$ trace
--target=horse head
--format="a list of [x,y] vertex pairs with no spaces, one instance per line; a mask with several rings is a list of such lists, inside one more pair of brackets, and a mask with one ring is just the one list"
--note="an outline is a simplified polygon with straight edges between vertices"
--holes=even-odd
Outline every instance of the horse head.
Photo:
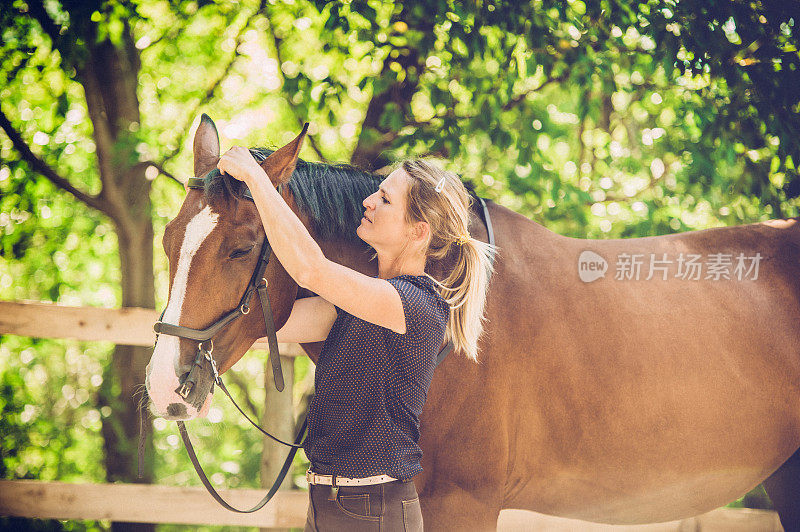
[[[189,419],[206,414],[211,400],[216,370],[221,374],[234,365],[257,339],[267,334],[258,293],[250,287],[254,283],[266,287],[276,330],[286,323],[299,288],[274,255],[270,257],[260,278],[254,280],[254,273],[260,261],[266,238],[258,212],[253,202],[245,198],[246,188],[244,184],[215,170],[221,152],[216,126],[207,115],[203,116],[193,139],[194,176],[204,177],[200,187],[190,187],[177,216],[166,225],[162,245],[169,261],[169,300],[159,323],[174,329],[160,330],[151,360],[147,367],[145,384],[155,412],[169,419]],[[260,163],[276,187],[287,184],[294,170],[300,148],[306,129],[296,139],[264,158]],[[227,322],[205,342],[184,337],[183,331],[205,329]],[[192,386],[190,391],[184,384],[195,364],[199,367],[192,375]]]

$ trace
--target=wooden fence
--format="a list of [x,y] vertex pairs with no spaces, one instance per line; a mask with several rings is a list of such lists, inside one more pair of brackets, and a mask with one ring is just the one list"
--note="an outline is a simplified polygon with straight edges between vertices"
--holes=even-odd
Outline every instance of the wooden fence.
[[[304,527],[308,493],[299,491],[281,491],[260,511],[250,514],[238,514],[221,508],[202,487],[181,487],[141,484],[76,484],[25,480],[21,481],[0,481],[0,515],[77,520],[104,520],[134,522],[242,526],[274,528]],[[250,507],[263,497],[265,490],[238,489],[218,491],[230,502],[238,507]]]
[[[0,515],[9,516],[79,520],[102,520],[136,522],[241,526],[255,526],[265,528],[302,528],[305,522],[307,507],[307,492],[282,491],[258,513],[245,515],[230,512],[218,506],[202,487],[181,487],[141,484],[79,484],[21,480],[17,481],[0,481]],[[158,316],[155,310],[133,308],[114,309],[71,307],[35,302],[0,302],[0,333],[34,337],[103,341],[126,345],[151,346],[155,340],[152,326]],[[551,532],[582,531],[592,532],[743,531],[775,532],[783,530],[775,512],[721,508],[696,517],[659,524],[628,526],[604,525],[553,517],[526,511],[503,510],[498,521],[498,531],[524,531],[531,530]],[[264,495],[261,489],[220,490],[223,495],[237,506],[251,506]],[[294,357],[304,354],[298,344],[280,344],[282,355]],[[258,342],[253,347],[267,349],[266,342]]]
[[[158,319],[159,314],[156,310],[137,308],[111,309],[92,307],[74,307],[36,302],[12,302],[0,301],[0,334],[11,334],[23,336],[46,338],[71,339],[86,341],[107,341],[117,344],[140,346],[153,346],[155,339],[153,325]],[[304,354],[302,348],[296,344],[279,344],[281,355],[295,357]],[[254,343],[253,348],[268,350],[268,345],[265,340]]]
[[[74,484],[25,480],[21,481],[0,481],[0,515],[27,517],[81,520],[102,520],[197,525],[249,526],[267,528],[300,528],[304,526],[307,507],[307,493],[298,491],[280,491],[272,501],[261,510],[253,514],[236,514],[219,507],[201,487],[194,488],[136,484]],[[501,511],[497,529],[502,532],[521,531],[566,532],[689,532],[693,531],[714,532],[778,532],[783,530],[775,513],[761,510],[731,509],[721,508],[697,517],[657,524],[626,526],[605,525],[554,517],[525,511],[507,510]],[[263,490],[220,490],[226,498],[240,506],[251,506],[263,496]]]

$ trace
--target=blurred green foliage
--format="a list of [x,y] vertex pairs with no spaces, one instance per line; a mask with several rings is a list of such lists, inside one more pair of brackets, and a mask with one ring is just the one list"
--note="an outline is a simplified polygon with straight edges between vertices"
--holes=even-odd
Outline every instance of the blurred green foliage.
[[[428,0],[398,3],[369,0],[213,3],[190,1],[83,2],[14,0],[0,5],[1,110],[35,153],[79,189],[91,194],[101,190],[93,126],[75,68],[86,49],[75,34],[129,49],[139,61],[137,98],[142,121],[130,124],[116,139],[114,164],[151,164],[157,307],[166,304],[168,271],[159,236],[182,202],[183,190],[158,169],[183,179],[191,175],[191,135],[202,111],[217,121],[223,145],[278,146],[293,137],[304,120],[313,123],[303,157],[378,166],[406,156],[432,155],[474,185],[477,191],[559,233],[576,237],[623,239],[798,215],[798,103],[797,4],[778,3],[625,0],[524,2]],[[3,478],[102,481],[101,409],[96,406],[110,345],[4,337],[0,346],[0,473]],[[74,305],[119,306],[121,297],[115,225],[101,212],[87,208],[35,171],[6,134],[0,136],[0,298],[42,300]],[[257,486],[261,439],[219,399],[208,421],[191,424],[202,461],[223,472],[211,478],[226,486]],[[156,477],[163,484],[196,484],[172,423],[155,421]],[[252,404],[263,405],[264,353],[255,353],[236,368]],[[298,394],[308,387],[309,362],[297,360]]]

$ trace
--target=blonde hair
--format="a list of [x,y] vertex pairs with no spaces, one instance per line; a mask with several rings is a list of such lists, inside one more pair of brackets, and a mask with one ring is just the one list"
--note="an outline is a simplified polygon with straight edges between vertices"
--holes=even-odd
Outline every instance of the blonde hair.
[[450,304],[451,310],[444,341],[453,341],[455,352],[462,352],[474,362],[478,359],[478,340],[482,333],[485,320],[484,310],[489,281],[493,270],[491,256],[498,248],[469,236],[468,228],[470,209],[474,200],[458,176],[426,161],[418,160],[405,160],[401,165],[410,177],[407,199],[406,220],[409,224],[425,221],[430,229],[430,236],[425,254],[427,259],[442,260],[455,251],[456,262],[451,272],[440,282],[425,272],[440,289],[441,296]]

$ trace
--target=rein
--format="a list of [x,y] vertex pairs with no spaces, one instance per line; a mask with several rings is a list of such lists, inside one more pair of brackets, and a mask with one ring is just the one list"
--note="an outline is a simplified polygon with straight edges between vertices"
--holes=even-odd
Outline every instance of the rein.
[[[241,414],[259,431],[273,440],[291,448],[275,481],[263,498],[252,508],[244,510],[235,508],[225,501],[212,485],[199,462],[184,422],[177,421],[180,434],[191,461],[201,481],[211,496],[223,507],[236,513],[252,513],[262,508],[274,497],[292,465],[295,454],[305,443],[303,437],[307,429],[306,415],[293,443],[286,442],[267,432],[248,416],[235,401],[222,381],[212,356],[214,336],[238,318],[250,312],[249,302],[254,291],[258,292],[266,327],[269,346],[269,355],[276,389],[283,392],[284,384],[273,317],[267,290],[267,281],[264,275],[272,253],[271,245],[265,237],[256,267],[246,290],[237,308],[230,311],[207,328],[200,330],[163,322],[164,310],[155,325],[156,339],[162,334],[198,341],[198,350],[189,373],[183,377],[176,392],[188,402],[194,393],[192,404],[202,403],[215,385],[221,389]],[[196,393],[197,373],[204,370],[207,364],[213,375],[211,388],[202,398]],[[482,207],[483,220],[486,226],[489,244],[494,245],[494,233],[485,199],[476,196]],[[140,407],[139,474],[141,479],[144,448],[144,412]],[[435,368],[455,349],[452,340],[436,355]],[[210,176],[203,178],[189,178],[187,188],[204,189]],[[245,188],[243,197],[253,200],[250,190]],[[494,264],[495,256],[492,252],[490,264]],[[282,192],[279,184],[278,193]]]

